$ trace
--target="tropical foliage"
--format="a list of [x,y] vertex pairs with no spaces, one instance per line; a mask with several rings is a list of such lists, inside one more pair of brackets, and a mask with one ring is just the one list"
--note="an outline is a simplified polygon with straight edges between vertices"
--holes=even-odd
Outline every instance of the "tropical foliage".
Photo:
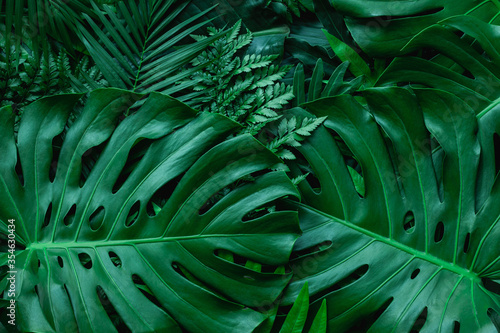
[[13,332],[500,332],[500,42],[499,1],[437,1],[277,0],[255,1],[219,0],[214,3],[195,0],[0,0],[0,287],[0,330]]

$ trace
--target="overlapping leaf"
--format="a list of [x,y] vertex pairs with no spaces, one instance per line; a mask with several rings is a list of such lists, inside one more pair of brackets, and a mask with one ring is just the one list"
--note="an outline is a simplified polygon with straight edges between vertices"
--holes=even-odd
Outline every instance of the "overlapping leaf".
[[[427,49],[437,50],[444,57],[439,57],[429,60],[411,56],[397,58],[387,69],[378,81],[377,85],[389,85],[409,83],[422,85],[451,92],[465,101],[479,114],[497,104],[500,97],[500,43],[497,37],[500,32],[500,27],[482,22],[477,18],[465,16],[458,16],[443,21],[426,29],[413,38],[403,50],[405,52]],[[456,35],[465,34],[462,38]],[[471,39],[476,42],[471,44]]]
[[112,87],[123,88],[145,93],[156,91],[172,94],[187,87],[174,85],[186,77],[193,72],[185,72],[178,74],[179,69],[195,57],[222,34],[188,45],[182,45],[183,39],[201,27],[205,25],[210,21],[195,22],[206,14],[212,7],[177,24],[173,23],[177,17],[188,5],[190,1],[160,0],[149,1],[143,0],[129,0],[116,3],[116,8],[104,4],[102,12],[93,2],[94,11],[98,17],[97,21],[87,15],[83,15],[92,29],[87,28],[82,24],[78,24],[78,33],[89,52],[106,79]]
[[[12,42],[15,47],[15,52],[12,58],[7,54],[8,59],[18,64],[21,56],[21,43],[29,42],[33,46],[32,51],[38,58],[43,50],[48,57],[49,48],[49,43],[48,35],[61,42],[69,53],[73,53],[76,35],[75,32],[75,23],[83,12],[95,18],[95,15],[90,7],[91,0],[7,0],[4,2],[0,0],[0,16],[2,24],[6,24],[1,33],[5,35],[6,49],[10,49]],[[99,4],[105,1],[97,1]]]
[[[13,117],[9,107],[0,109],[0,153],[5,159],[0,166],[0,228],[3,235],[8,234],[8,219],[14,219],[16,232],[16,287],[17,325],[22,331],[43,332],[163,331],[250,332],[267,317],[259,311],[262,302],[271,302],[278,297],[290,277],[283,269],[299,231],[295,212],[279,210],[259,215],[248,215],[260,207],[274,203],[284,196],[297,197],[296,189],[284,173],[266,171],[281,160],[250,136],[239,136],[229,140],[224,140],[238,125],[223,116],[205,113],[198,116],[192,109],[172,98],[160,94],[152,93],[138,111],[117,124],[119,116],[137,100],[138,96],[121,90],[104,89],[92,92],[79,118],[66,130],[68,116],[80,95],[63,95],[41,99],[28,107],[23,116],[17,138],[13,130]],[[219,200],[211,200],[223,188],[233,189]],[[229,186],[244,177],[251,179]],[[8,260],[4,254],[2,265]]]
[[[292,261],[295,276],[287,290],[285,303],[292,302],[305,282],[309,283],[313,313],[326,298],[328,313],[329,332],[408,332],[414,329],[423,332],[494,332],[493,320],[500,314],[500,296],[491,290],[492,280],[500,278],[500,250],[497,243],[500,232],[500,183],[498,159],[499,150],[494,148],[494,138],[500,131],[500,107],[491,108],[480,117],[462,100],[446,92],[429,89],[419,89],[414,92],[400,88],[380,88],[365,91],[366,106],[359,104],[354,97],[346,95],[321,99],[307,106],[317,116],[329,116],[324,125],[299,148],[312,171],[311,175],[299,185],[304,198],[299,214],[304,235],[297,241],[294,251],[296,259]],[[301,174],[300,165],[291,166],[296,174]],[[352,177],[350,168],[357,171],[361,177]],[[361,180],[366,190],[362,193],[358,189]]]
[[384,56],[398,54],[401,48],[414,36],[424,29],[444,19],[457,15],[467,14],[478,18],[485,22],[499,23],[500,4],[499,0],[487,0],[483,1],[467,0],[456,1],[450,0],[393,0],[389,1],[367,0],[330,0],[331,4],[340,12],[347,16],[346,20],[347,26],[354,39],[364,51],[373,56]]

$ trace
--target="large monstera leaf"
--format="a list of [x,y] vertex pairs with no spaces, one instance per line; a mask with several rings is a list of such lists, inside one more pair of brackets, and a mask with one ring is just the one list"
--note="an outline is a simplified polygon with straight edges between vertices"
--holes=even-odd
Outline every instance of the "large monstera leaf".
[[[249,214],[258,208],[298,194],[284,173],[268,171],[281,160],[248,135],[225,139],[238,125],[223,116],[212,114],[197,115],[192,109],[170,97],[153,92],[138,111],[117,124],[120,117],[139,97],[123,90],[105,89],[92,92],[79,118],[65,130],[68,117],[80,95],[64,95],[46,98],[30,105],[25,111],[16,137],[13,130],[13,116],[9,108],[0,109],[0,150],[3,160],[0,166],[0,226],[5,238],[10,218],[14,219],[17,245],[16,260],[16,323],[23,332],[110,332],[114,331],[163,332],[191,331],[196,332],[250,332],[264,320],[266,315],[258,311],[259,304],[277,299],[291,276],[280,266],[286,263],[299,232],[296,212],[278,211],[258,215]],[[215,195],[223,189],[228,189],[222,199]],[[7,262],[3,254],[2,265]]]
[[330,0],[333,7],[346,16],[346,24],[354,39],[364,51],[373,56],[397,55],[410,39],[422,30],[440,21],[453,16],[467,14],[478,18],[485,22],[499,23],[500,2],[496,0],[477,1],[473,0],[462,0],[458,1],[448,0],[391,0],[387,1],[371,0]]
[[[490,108],[492,104],[498,103],[500,96],[500,41],[497,37],[500,33],[500,26],[485,23],[476,18],[468,16],[457,16],[438,23],[424,30],[412,39],[403,49],[405,53],[430,49],[439,52],[441,56],[446,56],[447,61],[440,56],[430,60],[409,56],[396,58],[378,80],[378,85],[391,85],[405,83],[418,84],[451,92],[465,101],[478,113]],[[470,40],[476,41],[471,45]]]
[[306,170],[313,172],[300,185],[303,201],[299,206],[299,216],[304,233],[296,243],[292,265],[295,275],[285,294],[284,304],[292,302],[306,281],[309,285],[313,313],[326,298],[328,313],[328,328],[330,332],[440,332],[495,332],[494,322],[500,312],[500,298],[495,292],[495,279],[500,279],[500,202],[499,151],[494,149],[494,138],[500,131],[500,108],[492,108],[480,117],[462,100],[446,92],[430,89],[417,89],[413,92],[402,88],[372,88],[364,92],[363,104],[358,103],[358,99],[348,95],[322,99],[307,105],[312,114],[328,117],[323,126],[298,149],[307,163],[301,162],[291,166],[296,175]]

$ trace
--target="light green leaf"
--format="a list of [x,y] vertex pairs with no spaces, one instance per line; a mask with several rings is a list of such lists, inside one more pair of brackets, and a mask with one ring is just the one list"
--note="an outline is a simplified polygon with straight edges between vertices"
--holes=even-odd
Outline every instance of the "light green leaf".
[[329,33],[323,29],[323,32],[326,36],[330,45],[335,53],[340,59],[342,62],[349,61],[349,69],[351,73],[358,77],[358,76],[365,75],[370,81],[372,76],[372,75],[369,67],[359,54],[348,45]]
[[305,282],[302,287],[300,292],[285,320],[281,329],[280,328],[280,333],[302,333],[303,328],[306,320],[309,307],[309,301],[308,284],[309,283]]
[[327,308],[326,301],[324,298],[318,311],[314,319],[310,329],[309,332],[322,333],[326,333],[327,331]]

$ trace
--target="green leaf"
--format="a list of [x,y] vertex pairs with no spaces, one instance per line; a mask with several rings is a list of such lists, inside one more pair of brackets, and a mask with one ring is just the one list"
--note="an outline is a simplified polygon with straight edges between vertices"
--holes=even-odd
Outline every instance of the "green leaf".
[[309,332],[322,333],[326,333],[327,331],[327,308],[326,301],[327,300],[323,299],[321,306],[316,315],[314,319],[310,329]]
[[316,15],[323,26],[328,32],[344,42],[352,44],[352,37],[350,37],[349,32],[344,21],[344,17],[331,6],[329,0],[313,0],[315,12]]
[[280,333],[302,333],[302,330],[305,324],[309,307],[309,301],[308,284],[309,283],[305,282],[302,287],[300,292],[285,320],[281,329],[280,328]]
[[319,98],[321,93],[322,83],[324,73],[323,70],[323,62],[321,58],[317,60],[317,62],[313,72],[309,86],[308,95],[309,93],[308,100],[308,101],[312,101]]
[[[62,5],[59,1],[39,0],[7,0],[4,7],[0,0],[0,16],[4,18],[2,21],[5,25],[2,29],[2,36],[5,32],[6,43],[7,49],[10,49],[11,43],[14,43],[15,51],[11,60],[17,68],[21,59],[22,47],[22,43],[29,43],[33,45],[32,51],[37,59],[43,54],[47,57],[49,50],[49,43],[52,38],[62,43],[67,51],[72,54],[80,46],[75,42],[78,40],[75,33],[74,24],[79,20],[82,13],[94,16],[90,0],[77,0],[65,1]],[[10,54],[6,56],[10,59]]]
[[365,52],[373,56],[384,56],[397,55],[407,42],[414,36],[424,29],[447,18],[458,15],[467,14],[478,18],[485,22],[492,20],[497,25],[500,21],[498,15],[500,8],[499,0],[488,0],[484,1],[466,0],[457,1],[449,0],[438,0],[434,1],[422,0],[383,1],[373,0],[330,0],[333,6],[342,14],[348,17],[346,23],[355,40]]
[[364,75],[371,80],[372,75],[369,67],[366,63],[357,52],[348,45],[343,42],[323,29],[323,31],[327,38],[335,54],[339,57],[342,62],[349,61],[349,69],[356,77]]
[[[290,277],[290,273],[274,272],[287,263],[294,242],[300,231],[295,211],[267,210],[249,220],[244,217],[266,205],[279,203],[283,197],[298,197],[296,189],[284,172],[269,170],[281,160],[250,136],[243,135],[228,139],[240,126],[221,115],[196,112],[173,98],[157,93],[150,94],[133,114],[120,121],[120,116],[130,108],[137,109],[136,101],[144,96],[116,89],[101,89],[91,93],[77,120],[68,123],[68,118],[81,95],[70,94],[43,98],[27,107],[21,119],[18,135],[14,135],[14,115],[9,107],[0,109],[0,152],[6,161],[0,165],[0,230],[3,239],[8,233],[9,219],[14,219],[16,245],[16,324],[20,331],[41,332],[116,332],[120,331],[149,332],[157,331],[250,332],[269,316],[254,304],[274,301],[282,292]],[[251,267],[226,260],[234,256],[251,263]],[[212,199],[225,188],[233,189],[217,200]],[[253,181],[233,186],[252,175]]]
[[159,0],[149,4],[146,0],[120,2],[115,9],[104,4],[106,15],[94,4],[94,10],[99,19],[97,20],[85,15],[85,19],[89,25],[90,29],[79,23],[77,24],[79,36],[99,68],[111,86],[146,93],[154,91],[165,92],[172,94],[183,88],[174,86],[177,82],[187,77],[189,72],[179,74],[178,70],[188,63],[204,50],[214,41],[221,37],[221,33],[191,44],[186,45],[180,43],[188,36],[209,22],[208,20],[196,24],[195,22],[215,7],[211,7],[175,25],[169,25],[186,7],[188,1],[177,2],[169,0]]
[[[433,49],[452,60],[460,69],[456,71],[430,60],[413,57],[407,57],[397,58],[387,69],[378,81],[377,85],[393,85],[399,83],[423,84],[428,87],[449,91],[465,101],[479,113],[486,112],[497,104],[500,97],[500,54],[500,44],[496,36],[500,33],[500,27],[482,22],[477,18],[465,16],[458,16],[443,21],[426,29],[412,39],[404,49],[405,53],[423,49]],[[475,39],[481,50],[472,46],[454,33],[455,29]]]
[[293,93],[295,97],[294,104],[294,106],[298,106],[306,102],[305,93],[305,79],[304,68],[303,66],[300,62],[295,69],[293,81]]
[[348,165],[347,166],[348,170],[351,177],[353,181],[353,183],[357,192],[363,197],[365,196],[365,189],[364,182],[363,178],[358,172]]
[[[312,171],[310,176],[298,185],[302,195],[302,203],[297,204],[303,233],[294,246],[295,258],[291,263],[296,274],[285,293],[284,305],[292,303],[307,280],[317,308],[321,299],[325,299],[328,307],[329,332],[368,331],[372,332],[409,331],[416,328],[425,331],[450,331],[458,327],[465,332],[496,332],[494,321],[500,312],[500,296],[491,283],[500,278],[500,253],[497,244],[500,231],[500,179],[494,161],[498,161],[499,151],[494,149],[494,135],[500,126],[500,108],[494,107],[481,117],[461,99],[443,91],[431,89],[406,89],[391,87],[364,91],[364,104],[359,104],[354,97],[347,95],[321,99],[305,106],[315,115],[329,117],[298,149],[305,159],[300,161]],[[349,174],[349,163],[359,162],[365,186],[365,197],[359,196]],[[289,164],[293,176],[304,174],[296,161]]]

